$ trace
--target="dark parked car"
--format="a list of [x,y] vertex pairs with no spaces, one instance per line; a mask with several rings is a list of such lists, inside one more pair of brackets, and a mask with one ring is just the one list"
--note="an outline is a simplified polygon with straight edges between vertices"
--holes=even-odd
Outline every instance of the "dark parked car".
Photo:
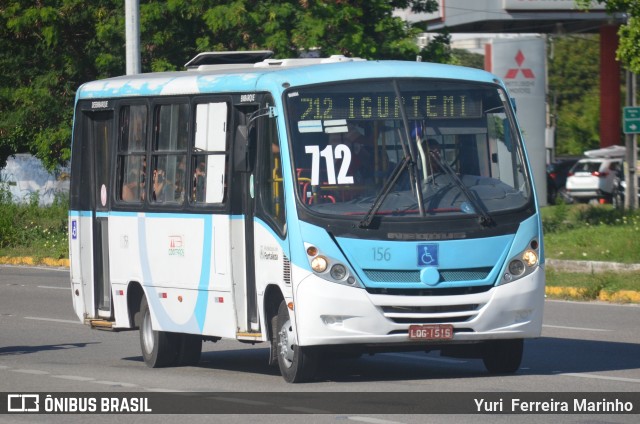
[[559,196],[567,203],[572,203],[572,198],[566,194],[565,189],[568,172],[571,168],[579,159],[562,159],[547,165],[547,200],[548,204],[555,204]]

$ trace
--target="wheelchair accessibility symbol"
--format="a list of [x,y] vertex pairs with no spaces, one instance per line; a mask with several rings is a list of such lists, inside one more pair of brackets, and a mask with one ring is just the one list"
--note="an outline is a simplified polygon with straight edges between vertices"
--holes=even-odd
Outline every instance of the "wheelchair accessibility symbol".
[[438,253],[438,244],[419,244],[417,248],[418,266],[439,266]]

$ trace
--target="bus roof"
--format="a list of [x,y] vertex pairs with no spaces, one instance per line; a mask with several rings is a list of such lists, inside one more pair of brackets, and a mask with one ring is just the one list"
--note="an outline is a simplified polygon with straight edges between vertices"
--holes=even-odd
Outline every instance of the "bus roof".
[[85,99],[148,96],[181,95],[215,93],[259,92],[264,91],[282,92],[285,88],[326,82],[362,79],[397,78],[427,78],[463,80],[486,82],[499,82],[496,76],[481,70],[457,66],[420,62],[398,61],[369,61],[347,58],[343,56],[333,56],[325,59],[269,59],[253,64],[202,65],[192,70],[176,72],[147,73],[121,76],[90,82],[82,85],[77,92],[76,99]]

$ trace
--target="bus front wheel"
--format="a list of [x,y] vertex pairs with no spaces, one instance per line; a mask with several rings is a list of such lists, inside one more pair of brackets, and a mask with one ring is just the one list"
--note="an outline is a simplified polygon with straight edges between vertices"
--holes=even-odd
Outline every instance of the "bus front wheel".
[[524,347],[523,339],[510,339],[508,340],[498,340],[490,341],[485,343],[482,358],[487,371],[492,374],[509,374],[514,373],[519,369],[522,359]]
[[172,333],[160,331],[154,331],[152,327],[150,312],[146,298],[144,296],[141,301],[140,312],[141,317],[140,330],[140,343],[144,361],[147,366],[153,368],[165,367],[173,365],[177,358],[178,353],[176,344]]
[[278,365],[284,380],[290,383],[297,383],[311,380],[315,375],[318,363],[318,357],[317,352],[307,347],[301,347],[295,344],[295,338],[286,303],[283,299],[279,307],[276,321],[276,328],[273,329],[276,336]]

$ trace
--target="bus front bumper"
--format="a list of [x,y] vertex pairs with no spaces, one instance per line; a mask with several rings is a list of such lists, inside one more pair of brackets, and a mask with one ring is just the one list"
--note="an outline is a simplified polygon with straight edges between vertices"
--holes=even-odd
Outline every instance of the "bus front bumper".
[[[302,281],[296,289],[295,310],[298,344],[302,346],[337,345],[353,344],[361,345],[454,344],[496,339],[531,338],[540,337],[542,325],[545,277],[543,267],[519,280],[493,288],[483,293],[447,296],[403,296],[370,294],[365,290],[332,283],[311,275]],[[453,339],[445,341],[414,341],[409,339],[408,331],[411,324],[451,324],[454,329]]]

